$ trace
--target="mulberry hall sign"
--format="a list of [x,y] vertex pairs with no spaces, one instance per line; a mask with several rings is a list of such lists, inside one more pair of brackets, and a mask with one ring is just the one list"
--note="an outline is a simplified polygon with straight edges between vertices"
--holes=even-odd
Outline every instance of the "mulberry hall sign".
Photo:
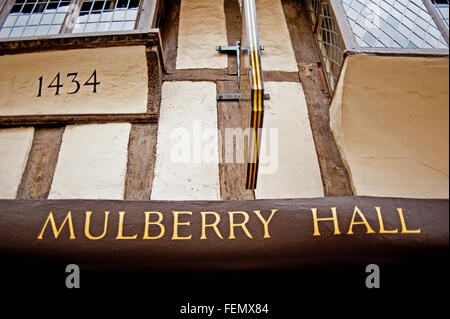
[[[100,240],[105,238],[109,229],[117,230],[115,240],[134,240],[138,239],[149,240],[163,239],[167,237],[171,240],[187,240],[198,239],[203,240],[208,239],[207,229],[211,229],[212,236],[222,239],[235,240],[238,228],[244,237],[255,239],[246,224],[253,224],[256,228],[258,225],[264,230],[262,238],[267,239],[271,238],[269,227],[271,222],[278,210],[273,208],[266,218],[260,210],[256,210],[251,213],[240,211],[228,212],[224,217],[226,223],[221,223],[221,215],[216,212],[199,212],[201,219],[201,234],[194,236],[189,232],[193,211],[172,211],[165,222],[163,213],[156,211],[149,211],[143,212],[143,234],[125,234],[124,229],[126,222],[126,211],[118,211],[118,224],[109,228],[110,211],[105,211],[103,215],[103,231],[98,237],[91,234],[92,211],[86,211],[82,227],[83,231],[75,231],[71,210],[69,211],[60,224],[56,222],[53,212],[49,213],[37,238],[42,241],[46,232],[49,238],[58,239],[65,226],[68,231],[67,239],[74,240],[78,237],[84,237],[90,240]],[[397,209],[401,230],[398,228],[389,230],[385,229],[382,213],[380,207],[375,207],[378,219],[377,228],[371,226],[364,214],[356,205],[346,235],[355,235],[354,230],[358,224],[363,226],[363,231],[367,234],[420,234],[422,229],[411,230],[407,228],[402,207]],[[332,217],[319,218],[317,208],[311,208],[314,229],[311,236],[321,236],[319,223],[331,222],[333,226],[332,231],[333,235],[341,235],[337,207],[331,207]],[[157,231],[151,231],[150,227],[154,227]],[[182,231],[187,235],[179,235]],[[222,231],[217,225],[221,224]],[[171,235],[167,230],[171,229]],[[224,237],[223,233],[229,234]]]
[[234,269],[244,266],[248,268],[268,268],[301,267],[330,262],[337,264],[346,264],[358,262],[402,262],[412,257],[431,258],[446,254],[448,249],[449,208],[448,200],[424,200],[360,197],[241,201],[141,201],[51,200],[36,201],[0,200],[2,211],[0,215],[0,255],[13,259],[17,257],[44,261],[48,260],[75,263],[92,268],[197,269]]

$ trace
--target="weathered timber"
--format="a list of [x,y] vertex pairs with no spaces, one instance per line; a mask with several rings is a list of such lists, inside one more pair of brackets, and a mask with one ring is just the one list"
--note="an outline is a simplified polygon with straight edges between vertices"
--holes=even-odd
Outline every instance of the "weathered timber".
[[53,178],[57,162],[63,134],[64,130],[64,127],[49,127],[47,128],[36,128],[34,134],[33,143],[28,158],[27,162],[17,194],[17,199],[46,199],[50,191]]
[[315,42],[314,36],[312,30],[307,14],[308,14],[304,1],[288,0],[283,0],[281,1],[291,39],[291,43],[298,63],[320,63],[320,59]]
[[128,146],[128,160],[125,184],[125,192],[124,199],[129,200],[146,200],[150,199],[153,180],[156,154],[157,128],[157,124],[134,124],[131,128]]
[[[224,0],[224,6],[226,21],[227,37],[228,41],[228,45],[235,46],[236,42],[240,40],[241,32],[241,16],[239,4],[238,0]],[[228,56],[228,74],[233,75],[237,75],[238,71],[237,66],[237,60],[236,55],[230,54]]]
[[346,196],[353,195],[351,180],[344,164],[330,128],[330,120],[329,111],[330,101],[322,92],[319,78],[317,75],[320,71],[320,67],[315,63],[306,64],[306,62],[299,65],[299,74],[305,95],[311,127],[320,166],[325,196]]
[[297,72],[276,71],[263,71],[264,81],[283,82],[300,82],[300,79]]
[[170,74],[164,74],[163,79],[165,81],[213,81],[234,80],[237,82],[237,76],[228,75],[226,69],[187,69],[185,70],[178,70]]
[[320,63],[320,60],[311,26],[307,14],[307,9],[303,1],[286,0],[282,0],[282,4],[284,11],[290,35],[291,41],[299,68],[299,76],[305,96],[307,104],[309,117],[320,167],[325,196],[346,196],[353,195],[351,180],[348,172],[342,160],[342,158],[330,128],[329,108],[331,103],[323,75],[323,70]]
[[[246,173],[247,167],[246,163],[227,163],[225,149],[226,144],[225,137],[225,132],[227,128],[241,128],[242,126],[241,110],[239,101],[218,101],[218,121],[219,133],[222,138],[219,142],[221,161],[219,164],[219,170],[221,197],[223,199],[231,200],[246,199],[255,199],[255,195],[253,190],[247,190],[245,186],[246,178]],[[237,92],[238,90],[236,81],[219,81],[217,84],[217,93],[220,94],[232,92]],[[236,147],[236,141],[232,144]]]
[[167,73],[173,73],[176,69],[176,63],[178,42],[178,38],[179,20],[180,14],[181,0],[177,0],[169,1],[165,0],[160,2],[160,10],[161,16],[160,23],[159,27],[162,41],[162,45],[164,54],[164,68]]
[[80,114],[58,115],[36,115],[14,116],[0,116],[0,128],[12,127],[46,125],[47,126],[66,125],[77,124],[100,123],[157,123],[158,119],[158,114],[132,113],[134,114]]

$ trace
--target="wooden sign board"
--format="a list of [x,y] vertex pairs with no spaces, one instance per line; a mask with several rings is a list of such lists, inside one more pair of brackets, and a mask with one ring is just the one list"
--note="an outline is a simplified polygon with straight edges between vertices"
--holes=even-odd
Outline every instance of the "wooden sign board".
[[0,90],[2,94],[0,100],[0,116],[35,115],[66,114],[108,114],[147,113],[148,85],[148,75],[145,46],[125,46],[119,47],[65,50],[6,55],[0,57]]
[[263,75],[261,61],[261,54],[257,23],[255,0],[244,0],[242,4],[241,53],[241,76],[239,85],[240,89],[240,102],[242,113],[242,125],[244,130],[250,128],[248,147],[246,148],[247,170],[246,189],[255,189],[257,185],[257,181],[262,129],[263,125],[264,103],[264,88]]
[[152,31],[143,33],[138,32],[125,35],[77,36],[32,40],[0,41],[0,127],[12,127],[38,125],[61,125],[115,122],[142,123],[158,122],[161,88],[161,49],[157,32]]
[[445,258],[448,254],[449,200],[441,200],[359,197],[336,197],[332,198],[234,201],[143,201],[67,200],[0,200],[2,211],[0,215],[0,258],[9,262],[25,264],[51,262],[75,263],[84,269],[111,269],[156,271],[219,270],[266,269],[307,269],[312,267],[396,263],[408,263],[412,260],[422,260],[428,262],[434,258]]

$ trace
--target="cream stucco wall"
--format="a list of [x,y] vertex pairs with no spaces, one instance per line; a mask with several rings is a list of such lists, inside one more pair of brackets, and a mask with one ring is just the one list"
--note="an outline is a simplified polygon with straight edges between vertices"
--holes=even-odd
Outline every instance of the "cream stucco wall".
[[218,167],[218,139],[216,93],[216,84],[209,82],[164,82],[162,89],[162,98],[157,141],[157,149],[154,180],[152,189],[151,200],[220,200],[219,172]]
[[0,129],[0,153],[1,157],[0,164],[0,199],[15,199],[17,192],[27,161],[29,152],[31,148],[33,139],[34,132],[34,128],[14,128],[10,129]]
[[[310,125],[305,97],[300,83],[288,82],[265,82],[265,89],[270,95],[270,100],[265,101],[263,140],[267,141],[262,143],[261,156],[265,156],[269,151],[278,153],[278,169],[270,174],[262,174],[265,164],[261,161],[258,177],[258,183],[255,193],[257,199],[274,198],[307,198],[324,196],[320,170]],[[278,129],[278,138],[269,144],[271,128]],[[277,148],[276,152],[273,147]]]
[[110,124],[75,125],[66,126],[51,189],[48,199],[123,199],[127,166],[128,142],[131,125],[127,123],[114,123]]
[[293,50],[289,33],[283,9],[280,0],[256,0],[256,4],[258,24],[260,39],[260,43],[264,46],[264,50],[262,53],[262,66],[264,70],[272,70],[296,72],[298,71],[295,55]]
[[[147,110],[148,76],[145,50],[145,46],[118,47],[68,50],[6,55],[0,57],[0,93],[0,115],[68,114],[117,113],[143,113]],[[100,83],[97,87],[97,93],[93,93],[93,86],[87,86],[83,85],[91,76],[96,69],[97,79]],[[63,86],[60,90],[59,95],[55,95],[57,88],[47,88],[59,72],[60,82]],[[73,76],[67,76],[68,73],[78,73],[76,80],[80,82],[80,90],[74,94],[67,94],[75,91],[77,87],[76,83],[72,82]],[[39,79],[43,75],[42,96],[38,98]]]
[[181,3],[179,27],[177,61],[176,63],[177,69],[186,69],[209,68],[218,69],[227,68],[227,55],[219,53],[215,51],[216,46],[228,44],[223,0],[182,0]]
[[355,193],[361,195],[424,198],[449,198],[449,67],[448,58],[395,57],[385,57],[359,55],[347,57],[344,68],[330,111],[331,119],[331,127],[351,176]]

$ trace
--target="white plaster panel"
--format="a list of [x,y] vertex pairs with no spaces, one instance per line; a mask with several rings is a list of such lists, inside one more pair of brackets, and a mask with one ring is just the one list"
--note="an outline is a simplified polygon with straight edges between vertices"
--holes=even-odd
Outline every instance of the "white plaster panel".
[[123,199],[127,166],[128,143],[131,126],[129,123],[113,123],[109,124],[74,125],[66,127],[64,134],[54,177],[49,196],[50,199],[115,199],[119,200]]
[[216,46],[221,45],[227,45],[228,42],[227,37],[226,25],[223,0],[182,0],[181,3],[178,38],[177,69],[194,69],[207,68],[218,69],[227,68],[228,64],[226,54],[221,54],[216,51]]
[[218,145],[217,111],[216,102],[216,84],[208,82],[164,82],[162,89],[162,100],[157,140],[157,149],[155,171],[151,197],[154,200],[216,200],[220,199],[218,160],[219,156]]
[[0,166],[0,198],[5,199],[12,199],[16,198],[17,191],[21,181],[22,175],[26,166],[28,155],[32,145],[34,132],[34,128],[14,128],[10,129],[4,129],[0,130],[0,153],[1,157]]
[[[0,57],[0,111],[0,115],[72,114],[115,113],[145,113],[147,109],[148,83],[148,77],[145,46],[119,47],[69,50],[6,55]],[[96,69],[97,79],[100,83],[96,89],[97,93],[93,93],[93,86],[83,86],[90,77]],[[60,73],[60,82],[63,86],[60,90],[59,95],[55,95],[57,89],[48,87],[58,73]],[[78,72],[76,79],[81,84],[78,92],[74,94],[67,94],[75,91],[77,87],[76,83],[72,81],[73,77],[66,74]],[[39,79],[43,75],[42,96],[38,98]]]
[[[280,198],[311,198],[324,196],[320,170],[308,115],[307,107],[301,84],[292,82],[265,82],[265,92],[270,93],[270,100],[265,101],[263,141],[261,145],[261,155],[276,151],[271,147],[278,147],[278,169],[272,174],[262,174],[261,163],[258,175],[258,183],[255,193],[257,199]],[[271,128],[278,129],[277,145],[267,143]]]
[[330,111],[331,127],[344,161],[350,173],[356,195],[425,198],[448,198],[449,194],[449,67],[447,58],[392,57],[362,56],[348,56],[345,62],[343,70]]
[[264,46],[264,51],[262,51],[262,66],[264,70],[273,71],[280,71],[297,72],[298,70],[295,55],[293,50],[289,33],[283,9],[280,0],[256,0],[257,15],[260,40],[260,44]]

